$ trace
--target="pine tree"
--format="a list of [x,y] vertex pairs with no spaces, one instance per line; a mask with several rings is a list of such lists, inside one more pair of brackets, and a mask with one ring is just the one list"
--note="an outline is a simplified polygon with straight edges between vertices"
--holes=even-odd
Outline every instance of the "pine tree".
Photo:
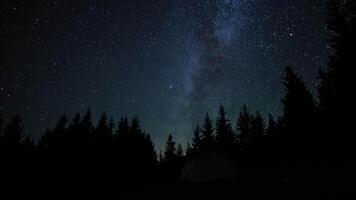
[[238,138],[241,148],[245,148],[247,141],[251,135],[251,124],[252,118],[249,113],[246,105],[244,105],[241,111],[240,111],[236,126],[236,130],[238,134]]
[[251,136],[254,138],[260,138],[264,135],[265,129],[265,124],[264,120],[258,111],[257,111],[255,116],[253,118],[252,116],[251,125]]
[[316,109],[313,97],[307,88],[305,83],[297,73],[290,67],[286,67],[284,83],[286,90],[286,94],[282,101],[284,105],[283,114],[283,119],[281,140],[284,140],[283,144],[285,151],[285,157],[294,162],[297,161],[302,161],[313,155],[313,153],[320,143],[318,139],[320,137],[314,127],[315,127],[314,121],[316,116]]
[[219,113],[216,122],[216,139],[217,145],[220,151],[225,152],[231,148],[234,143],[234,136],[230,121],[227,119],[225,110],[224,109],[222,105],[221,105],[219,109]]
[[127,137],[128,134],[130,129],[128,121],[129,120],[125,117],[121,117],[119,122],[118,125],[116,132],[116,136],[120,138],[121,137]]
[[265,149],[264,138],[265,140],[265,124],[264,120],[258,111],[254,114],[256,115],[251,117],[251,134],[250,138],[248,142],[248,147],[251,153],[254,153],[253,157],[254,157],[257,159],[261,159],[260,155],[261,156],[264,153]]
[[[327,0],[327,7],[326,25],[329,30],[329,45],[332,51],[329,56],[329,62],[326,69],[321,70],[320,75],[320,82],[318,88],[318,93],[320,116],[319,131],[323,133],[323,140],[325,152],[325,158],[330,158],[332,153],[335,160],[343,156],[348,157],[353,157],[354,152],[356,152],[356,147],[354,144],[356,140],[356,135],[349,132],[353,122],[352,118],[344,117],[339,117],[345,115],[345,112],[351,109],[355,101],[354,95],[349,91],[354,91],[353,74],[353,69],[356,64],[354,52],[356,51],[356,17],[356,5],[355,1]],[[334,136],[337,132],[337,137]]]
[[115,152],[116,155],[117,153],[119,157],[125,157],[129,156],[125,154],[125,152],[129,152],[132,153],[131,147],[132,148],[133,148],[131,143],[132,141],[132,137],[129,136],[132,134],[129,134],[130,130],[130,125],[129,127],[128,119],[125,117],[121,117],[119,122],[118,122],[116,131],[114,136],[113,137],[113,148]]
[[111,137],[113,136],[115,126],[115,122],[113,118],[111,117],[109,121],[109,122],[108,126],[109,130],[110,131],[112,136]]
[[184,155],[184,153],[183,148],[181,144],[178,144],[177,148],[177,152],[176,153],[178,157],[178,158],[182,158]]
[[110,145],[112,134],[112,128],[110,127],[109,126],[106,115],[104,112],[101,117],[95,130],[95,137],[97,144],[98,142],[100,147],[101,145],[103,148],[108,147],[109,143]]
[[5,149],[5,156],[22,155],[24,155],[24,153],[28,153],[29,149],[33,149],[33,143],[31,143],[31,139],[30,137],[25,135],[25,133],[23,123],[21,118],[19,115],[15,115],[7,124],[5,127],[2,138],[2,147],[4,151]]
[[131,134],[138,134],[142,133],[142,132],[139,121],[137,117],[134,117],[131,122],[130,129]]
[[[110,152],[107,151],[110,149],[112,140],[112,126],[114,126],[114,124],[109,124],[107,117],[105,113],[103,113],[100,118],[98,123],[95,129],[95,133],[94,137],[95,141],[94,142],[96,145],[96,151],[106,155]],[[112,123],[114,122],[109,122]]]
[[89,108],[83,117],[84,118],[80,121],[79,126],[79,130],[83,137],[90,137],[92,134],[94,130],[94,127],[91,120],[92,120],[91,111]]
[[92,120],[91,110],[89,109],[88,109],[79,124],[78,129],[76,136],[77,136],[76,140],[77,144],[78,144],[76,148],[82,153],[86,154],[90,152],[87,151],[91,151],[94,143],[95,134],[94,136],[95,130],[95,129],[93,125]]
[[356,38],[353,36],[356,35],[356,21],[355,17],[356,11],[356,3],[352,1],[328,0],[327,5],[326,25],[329,30],[329,39],[328,37],[329,45],[332,50],[327,68],[320,71],[320,84],[318,88],[318,94],[322,115],[329,115],[331,116],[341,114],[339,112],[349,108],[354,102],[353,96],[348,92],[353,90],[353,84],[349,81],[352,80],[353,68],[356,64],[356,61],[354,57],[354,53],[356,49]]
[[21,145],[23,140],[25,137],[24,131],[24,127],[20,115],[15,115],[6,126],[3,135],[3,143],[7,146],[11,148],[17,148]]
[[58,121],[57,122],[54,129],[53,130],[47,129],[45,134],[41,136],[39,143],[41,150],[49,150],[53,152],[54,151],[58,151],[65,146],[69,139],[67,133],[67,129],[66,125],[68,120],[67,119],[65,115],[62,115]]
[[210,118],[208,113],[207,113],[203,124],[202,127],[201,134],[202,132],[201,145],[201,149],[202,151],[213,150],[215,149],[215,143],[214,130],[211,119]]
[[188,157],[192,156],[195,152],[194,149],[189,142],[187,142],[186,147],[185,155]]
[[146,166],[150,168],[154,166],[157,162],[157,154],[155,150],[154,145],[151,138],[150,134],[144,134],[144,142],[142,146],[142,153],[144,161]]
[[77,133],[79,129],[79,125],[81,118],[81,117],[80,113],[77,113],[73,118],[71,122],[68,127],[68,131],[71,137],[73,137]]
[[200,151],[201,149],[201,131],[199,126],[197,125],[195,130],[194,131],[194,135],[193,139],[192,148],[193,152],[196,153]]
[[286,94],[282,101],[284,105],[283,115],[284,125],[288,132],[294,132],[299,131],[307,126],[309,126],[312,120],[315,116],[315,110],[316,112],[315,103],[313,97],[307,88],[305,83],[297,73],[289,66],[285,70],[284,84],[286,89]]
[[177,153],[176,144],[174,140],[173,141],[173,137],[170,133],[166,142],[164,153],[164,161],[169,162],[175,161],[177,158]]

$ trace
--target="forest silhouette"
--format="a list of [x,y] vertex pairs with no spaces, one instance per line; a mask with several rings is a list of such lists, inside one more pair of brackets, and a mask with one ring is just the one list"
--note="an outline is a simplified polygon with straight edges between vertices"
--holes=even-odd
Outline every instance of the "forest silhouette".
[[[285,68],[283,82],[285,89],[282,114],[278,118],[270,115],[265,120],[259,112],[250,112],[247,106],[242,107],[235,122],[228,119],[223,104],[219,109],[217,118],[213,120],[207,112],[204,121],[196,127],[189,144],[177,144],[170,134],[163,150],[158,151],[151,139],[150,135],[141,129],[139,119],[123,117],[117,121],[103,113],[97,123],[93,123],[90,109],[83,115],[78,113],[71,120],[65,115],[61,116],[54,127],[47,129],[37,142],[26,133],[20,114],[6,120],[0,116],[0,155],[3,180],[7,180],[10,185],[33,185],[35,180],[44,188],[55,191],[78,191],[81,186],[87,194],[98,191],[116,194],[132,194],[165,197],[169,199],[193,197],[197,198],[208,197],[223,197],[231,195],[245,199],[274,197],[284,199],[304,198],[308,194],[312,198],[337,198],[355,193],[356,163],[356,136],[351,125],[353,104],[352,67],[356,67],[356,3],[351,3],[349,8],[341,8],[339,0],[328,0],[325,22],[329,32],[329,45],[331,49],[328,66],[320,70],[316,98],[309,90],[300,75],[289,66]],[[197,183],[182,179],[182,169],[191,161],[212,153],[226,157],[239,172],[237,176],[230,180],[220,179]]]

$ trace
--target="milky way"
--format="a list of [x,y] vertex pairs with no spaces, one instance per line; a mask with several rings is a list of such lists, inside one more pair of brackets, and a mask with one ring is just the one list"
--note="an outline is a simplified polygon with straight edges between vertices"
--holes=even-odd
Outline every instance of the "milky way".
[[48,126],[52,126],[60,115],[64,113],[71,117],[76,112],[83,112],[90,107],[95,117],[105,111],[108,115],[118,118],[123,115],[139,117],[145,130],[151,134],[155,142],[160,146],[169,132],[173,134],[179,142],[184,143],[192,136],[192,127],[199,123],[207,111],[214,117],[219,104],[224,104],[233,123],[241,106],[247,104],[251,111],[259,110],[265,115],[269,113],[280,114],[283,89],[281,82],[281,74],[286,65],[293,65],[307,82],[312,91],[317,83],[317,72],[327,61],[326,30],[323,22],[324,14],[324,1],[290,0],[275,0],[271,1],[259,0],[225,0],[203,1],[198,0],[154,1],[94,1],[47,1],[43,0],[29,3],[27,1],[1,2],[1,54],[4,55],[1,68],[0,93],[0,105],[5,115],[9,116],[17,112],[23,115],[28,132],[35,136],[41,135]]

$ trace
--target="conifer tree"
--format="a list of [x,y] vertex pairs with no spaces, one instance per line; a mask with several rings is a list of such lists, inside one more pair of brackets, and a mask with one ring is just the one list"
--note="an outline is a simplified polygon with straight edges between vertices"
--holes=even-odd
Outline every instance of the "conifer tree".
[[248,110],[246,105],[244,105],[241,111],[240,111],[236,126],[236,130],[238,134],[238,138],[241,148],[245,148],[246,144],[248,140],[251,135],[251,124],[252,118]]
[[195,130],[194,131],[194,135],[193,139],[192,148],[193,152],[196,153],[200,151],[201,149],[201,142],[202,144],[201,137],[201,131],[199,126],[197,125]]
[[211,119],[210,118],[208,113],[207,113],[203,124],[202,127],[201,131],[202,135],[201,140],[201,149],[202,151],[213,150],[215,149],[215,143],[214,130]]
[[166,142],[164,153],[164,161],[169,162],[175,161],[177,158],[177,150],[175,140],[174,142],[173,137],[170,133]]
[[234,136],[230,121],[227,119],[226,114],[226,113],[223,106],[221,105],[219,109],[219,113],[216,122],[216,139],[217,145],[218,147],[221,152],[225,152],[231,148],[234,143]]

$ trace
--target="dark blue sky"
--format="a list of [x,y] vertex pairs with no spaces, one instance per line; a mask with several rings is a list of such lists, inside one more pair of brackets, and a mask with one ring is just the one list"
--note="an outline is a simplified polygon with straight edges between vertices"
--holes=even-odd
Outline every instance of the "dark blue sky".
[[269,113],[280,114],[281,108],[280,100],[283,94],[281,75],[286,65],[292,65],[305,79],[312,91],[317,83],[317,72],[327,61],[326,30],[323,21],[325,12],[323,0],[220,0],[208,1],[194,0],[116,1],[112,0],[62,1],[50,1],[46,0],[1,2],[1,26],[0,37],[2,61],[0,68],[0,106],[7,116],[16,113],[22,114],[29,134],[41,135],[47,127],[52,126],[61,114],[65,113],[71,117],[76,112],[84,112],[88,107],[92,109],[94,116],[99,116],[103,111],[117,119],[123,115],[139,117],[145,130],[152,135],[153,140],[160,146],[170,132],[183,144],[192,137],[191,130],[204,116],[207,111],[214,116],[219,104],[224,104],[232,121],[236,121],[237,113],[243,104],[247,104],[251,111],[259,110],[265,115]]

